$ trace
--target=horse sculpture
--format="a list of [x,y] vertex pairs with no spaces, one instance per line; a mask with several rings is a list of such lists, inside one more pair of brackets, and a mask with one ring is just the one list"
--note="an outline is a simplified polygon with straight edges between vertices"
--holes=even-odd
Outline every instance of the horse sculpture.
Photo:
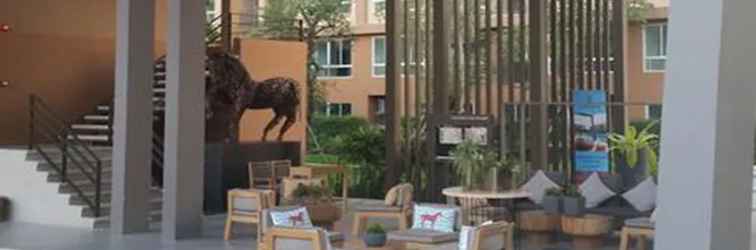
[[253,80],[242,63],[235,56],[225,53],[216,53],[208,56],[207,63],[208,75],[206,79],[206,118],[213,121],[208,126],[219,127],[223,141],[230,142],[238,142],[239,124],[244,113],[248,109],[272,109],[275,115],[265,128],[262,138],[266,142],[268,133],[285,118],[286,119],[279,132],[277,139],[281,141],[286,132],[291,128],[296,121],[297,112],[300,104],[298,82],[290,78],[277,77],[258,82]]

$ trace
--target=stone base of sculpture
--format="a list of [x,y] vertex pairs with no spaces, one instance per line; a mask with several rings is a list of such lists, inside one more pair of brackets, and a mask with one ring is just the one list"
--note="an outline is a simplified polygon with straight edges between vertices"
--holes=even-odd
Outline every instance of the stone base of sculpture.
[[227,191],[236,188],[248,188],[249,184],[248,163],[252,161],[291,160],[294,166],[301,165],[301,142],[254,142],[228,143],[210,143],[206,144],[205,155],[205,179],[204,188],[205,192],[204,207],[205,212],[207,215],[225,213],[227,203],[226,201]]

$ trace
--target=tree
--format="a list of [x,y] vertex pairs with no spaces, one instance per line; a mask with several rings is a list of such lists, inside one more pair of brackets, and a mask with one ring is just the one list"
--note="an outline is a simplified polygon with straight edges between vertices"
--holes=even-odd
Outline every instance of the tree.
[[315,54],[317,41],[326,39],[330,37],[341,37],[347,35],[350,30],[350,24],[348,16],[351,1],[337,0],[271,0],[263,10],[261,26],[255,30],[253,35],[274,39],[293,40],[301,40],[307,44],[307,75],[308,97],[308,113],[313,113],[320,104],[325,103],[324,97],[325,93],[323,86],[316,79],[321,67],[314,58]]

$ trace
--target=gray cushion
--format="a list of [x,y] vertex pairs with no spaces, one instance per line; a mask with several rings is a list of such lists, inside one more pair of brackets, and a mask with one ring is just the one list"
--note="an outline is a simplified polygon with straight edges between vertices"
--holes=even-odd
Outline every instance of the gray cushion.
[[650,218],[644,217],[639,217],[641,218],[637,218],[625,220],[624,225],[628,227],[641,228],[654,229],[655,227],[655,223],[651,222]]
[[586,204],[585,204],[587,208],[592,208],[596,207],[608,199],[616,195],[610,188],[606,186],[597,173],[592,173],[579,187],[580,193],[585,199]]
[[654,182],[653,178],[649,177],[644,181],[639,184],[635,187],[623,194],[622,197],[626,200],[637,210],[642,212],[654,210],[656,203],[656,196],[657,188]]
[[364,206],[354,207],[355,211],[360,212],[397,212],[401,211],[401,207],[394,206],[378,205],[374,205],[370,206]]
[[257,200],[253,198],[248,198],[236,197],[233,202],[234,204],[234,209],[235,211],[248,212],[256,212],[258,208]]
[[455,232],[450,233],[431,230],[423,229],[408,229],[410,230],[396,231],[388,233],[388,239],[390,240],[408,242],[412,242],[430,244],[434,244],[448,242],[457,240],[460,234]]

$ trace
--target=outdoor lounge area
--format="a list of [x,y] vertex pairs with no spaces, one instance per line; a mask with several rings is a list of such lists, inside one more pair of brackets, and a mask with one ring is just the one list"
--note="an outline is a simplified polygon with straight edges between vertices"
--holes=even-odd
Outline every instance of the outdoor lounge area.
[[[0,100],[9,100],[0,110],[8,119],[0,120],[0,250],[238,250],[756,250],[756,84],[752,68],[756,63],[755,0],[668,1],[664,0],[173,0],[111,0],[94,3],[83,0],[12,2],[0,10],[0,42],[16,60],[0,60]],[[38,23],[60,24],[83,30],[48,29]],[[89,14],[68,18],[70,10],[84,7]]]

